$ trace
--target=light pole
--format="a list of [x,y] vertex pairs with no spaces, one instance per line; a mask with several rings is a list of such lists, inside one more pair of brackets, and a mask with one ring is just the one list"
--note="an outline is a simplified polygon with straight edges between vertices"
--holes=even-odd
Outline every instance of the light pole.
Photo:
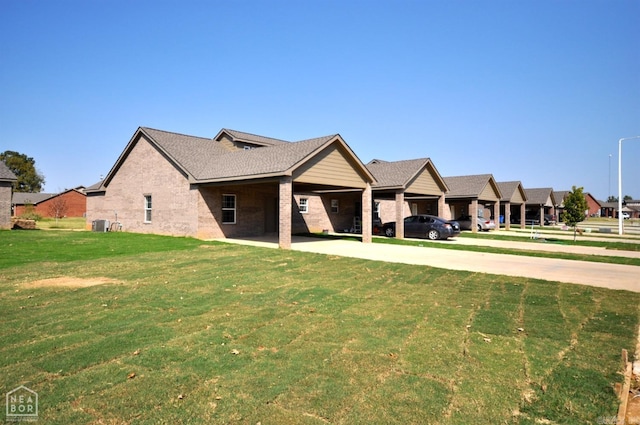
[[609,171],[608,178],[609,182],[608,191],[608,197],[607,201],[608,203],[611,196],[611,162],[612,154],[609,154]]
[[621,169],[622,165],[622,161],[621,157],[622,153],[622,142],[626,140],[636,139],[640,139],[640,136],[632,136],[634,137],[620,138],[618,144],[619,144],[618,155],[618,234],[621,235],[623,234],[623,228],[622,205],[622,171]]

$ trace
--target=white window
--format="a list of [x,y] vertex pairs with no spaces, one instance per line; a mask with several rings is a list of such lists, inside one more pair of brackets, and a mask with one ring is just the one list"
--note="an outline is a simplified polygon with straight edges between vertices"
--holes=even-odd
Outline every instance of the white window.
[[152,196],[150,195],[144,195],[144,222],[147,223],[151,223],[152,219]]
[[331,202],[331,212],[336,214],[339,213],[339,200],[337,199],[332,199]]
[[302,213],[307,213],[308,211],[308,198],[300,198],[299,205],[299,212]]
[[232,194],[224,194],[222,201],[222,220],[223,224],[236,224],[236,195]]

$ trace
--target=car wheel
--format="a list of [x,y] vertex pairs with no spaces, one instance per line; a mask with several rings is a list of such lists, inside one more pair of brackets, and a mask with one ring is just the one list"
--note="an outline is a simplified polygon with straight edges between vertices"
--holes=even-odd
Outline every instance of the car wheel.
[[438,240],[440,237],[440,235],[438,231],[433,229],[428,231],[427,236],[429,240]]
[[390,227],[387,227],[384,232],[387,237],[394,237],[395,235],[394,229]]
[[477,225],[478,231],[479,232],[483,231],[483,229],[481,225],[479,224]]

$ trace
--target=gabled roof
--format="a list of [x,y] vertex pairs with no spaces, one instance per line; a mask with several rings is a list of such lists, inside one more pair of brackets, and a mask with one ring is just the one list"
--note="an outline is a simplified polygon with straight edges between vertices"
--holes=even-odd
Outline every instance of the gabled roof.
[[508,202],[512,200],[516,191],[520,192],[522,199],[527,200],[526,193],[520,181],[511,181],[507,182],[496,182],[502,194],[502,198],[501,201]]
[[444,180],[449,189],[449,193],[447,193],[446,197],[451,199],[460,198],[476,198],[480,196],[488,185],[493,186],[494,191],[499,199],[503,197],[495,180],[491,174],[482,174],[480,175],[457,176],[449,177],[444,177]]
[[68,189],[64,191],[57,193],[44,193],[40,192],[36,193],[20,192],[13,192],[12,204],[17,205],[31,204],[36,205],[55,197],[65,194],[69,192],[76,192],[82,195],[85,195],[84,190],[80,190],[73,188],[75,189]]
[[17,177],[15,175],[3,161],[0,161],[0,181],[5,181],[12,182],[17,181]]
[[288,141],[281,140],[252,134],[224,128],[213,138],[218,142],[223,134],[227,134],[233,141],[242,142],[263,146],[272,146],[289,143]]
[[431,167],[434,171],[433,176],[436,182],[443,192],[447,191],[448,187],[429,158],[418,158],[420,159],[404,160],[391,162],[375,159],[369,162],[366,166],[377,182],[372,185],[372,189],[405,189],[412,181],[421,172],[427,167]]
[[[93,186],[86,191],[91,192],[101,191],[106,187],[137,142],[143,136],[154,146],[194,184],[243,180],[292,175],[293,171],[308,158],[331,144],[336,143],[353,159],[359,170],[370,182],[375,181],[373,177],[338,134],[291,143],[231,130],[235,136],[252,137],[253,143],[262,142],[265,146],[254,149],[242,150],[229,150],[216,140],[163,131],[140,126],[106,177],[98,187]],[[228,129],[218,133],[217,139],[222,133],[230,134]],[[272,144],[266,146],[267,141]]]
[[58,194],[52,193],[46,193],[38,192],[40,193],[18,192],[13,193],[12,203],[16,205],[20,205],[29,204],[36,205],[53,197]]
[[554,203],[558,205],[563,205],[564,201],[570,192],[571,191],[553,191],[553,195]]
[[553,205],[557,204],[553,195],[553,188],[534,188],[532,189],[525,189],[527,196],[527,205],[547,205],[547,201],[550,199]]

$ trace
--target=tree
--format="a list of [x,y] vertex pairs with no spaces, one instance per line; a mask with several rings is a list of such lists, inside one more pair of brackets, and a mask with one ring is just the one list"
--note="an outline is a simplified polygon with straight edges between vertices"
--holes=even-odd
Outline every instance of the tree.
[[66,200],[60,196],[56,196],[50,201],[48,209],[49,215],[55,218],[57,224],[59,218],[63,218],[67,213],[68,207]]
[[564,202],[564,211],[562,215],[563,221],[568,225],[574,227],[574,241],[576,241],[577,224],[583,221],[586,217],[586,212],[588,209],[588,205],[583,192],[583,187],[576,188],[574,185],[566,198]]
[[16,175],[17,179],[13,188],[15,192],[25,192],[36,193],[41,192],[45,181],[44,177],[36,170],[34,159],[18,152],[8,150],[0,154],[0,161],[4,161],[8,168]]

